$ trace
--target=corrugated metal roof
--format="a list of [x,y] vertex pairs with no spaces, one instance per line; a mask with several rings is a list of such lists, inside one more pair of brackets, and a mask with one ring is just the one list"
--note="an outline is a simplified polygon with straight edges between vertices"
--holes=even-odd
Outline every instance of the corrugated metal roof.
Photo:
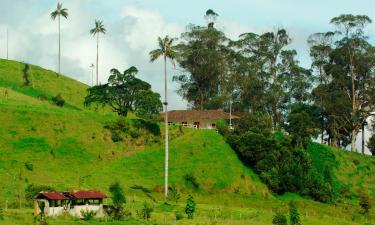
[[67,193],[76,199],[100,199],[107,198],[107,195],[104,194],[100,192],[93,190],[79,190],[75,191],[71,191]]
[[[173,110],[168,112],[168,118],[171,120],[177,119],[182,120],[180,119],[192,120],[196,120],[198,121],[202,119],[209,119],[214,120],[225,119],[229,119],[229,113],[219,110],[206,110],[202,111],[196,110]],[[232,119],[239,119],[239,117],[234,115],[232,115]],[[164,113],[162,113],[161,116],[164,117]]]
[[35,196],[34,199],[40,199],[57,200],[65,200],[69,199],[60,193],[56,192],[41,192]]

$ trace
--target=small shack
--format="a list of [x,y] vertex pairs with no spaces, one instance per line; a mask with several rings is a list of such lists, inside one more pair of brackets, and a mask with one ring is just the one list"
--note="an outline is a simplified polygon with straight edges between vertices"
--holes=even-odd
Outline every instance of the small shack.
[[58,216],[64,213],[67,208],[67,206],[69,199],[62,194],[57,192],[40,192],[33,198],[34,200],[34,212],[35,216],[39,215],[43,210],[46,216]]
[[[226,120],[229,125],[230,119],[232,123],[241,118],[237,117],[239,116],[231,115],[221,110],[173,110],[168,112],[168,118],[169,124],[173,124],[188,127],[206,129],[216,129],[216,122],[219,120]],[[160,115],[164,118],[164,112]]]
[[104,216],[103,203],[103,199],[107,198],[107,195],[98,191],[92,190],[77,190],[75,191],[68,191],[60,193],[58,192],[40,192],[33,198],[34,202],[34,215],[36,216],[40,214],[43,209],[45,216],[58,216],[67,213],[73,216],[82,218],[82,211],[91,211],[95,212],[95,217],[100,217]]

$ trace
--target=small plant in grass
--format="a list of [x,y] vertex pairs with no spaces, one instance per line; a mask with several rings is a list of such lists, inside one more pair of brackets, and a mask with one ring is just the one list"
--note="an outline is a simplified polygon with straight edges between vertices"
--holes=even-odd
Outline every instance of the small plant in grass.
[[182,220],[184,217],[182,213],[176,211],[175,214],[176,221],[177,220]]
[[168,200],[175,202],[177,204],[181,196],[180,195],[178,188],[177,189],[176,185],[173,185],[169,187]]
[[126,198],[123,192],[123,190],[119,183],[118,182],[112,183],[109,188],[109,190],[111,194],[113,205],[108,213],[112,218],[116,220],[120,220],[124,215],[123,205],[126,203]]
[[4,213],[2,208],[0,206],[0,220],[4,220]]
[[363,211],[363,214],[369,214],[370,210],[372,206],[371,201],[368,195],[363,191],[362,190],[359,194],[359,204]]
[[187,200],[187,203],[185,209],[185,213],[187,214],[187,218],[189,219],[193,219],[196,208],[196,204],[193,198],[194,197],[190,195]]
[[272,224],[277,225],[287,225],[287,220],[286,216],[282,213],[283,212],[277,211],[274,216],[272,222]]
[[58,94],[58,95],[52,98],[52,101],[54,105],[61,107],[63,107],[65,103],[65,101],[62,97],[61,94]]
[[199,188],[199,184],[195,176],[194,175],[189,173],[190,174],[186,174],[184,177],[185,181],[189,183],[193,186],[193,188],[197,189]]
[[87,210],[82,210],[80,211],[82,219],[83,220],[88,221],[93,219],[96,214],[96,212],[91,210],[85,209]]
[[146,202],[144,202],[142,209],[137,211],[137,214],[141,219],[148,220],[151,218],[151,214],[153,211],[153,206],[150,204]]
[[33,171],[33,164],[29,162],[25,162],[25,164],[24,165],[27,170],[32,171]]
[[301,225],[299,211],[298,213],[298,208],[295,202],[293,201],[292,200],[289,204],[289,211],[290,221],[291,225]]

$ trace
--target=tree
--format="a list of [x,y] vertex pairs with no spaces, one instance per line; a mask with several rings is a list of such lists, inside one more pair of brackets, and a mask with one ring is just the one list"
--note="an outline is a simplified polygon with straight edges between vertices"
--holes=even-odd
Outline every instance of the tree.
[[118,182],[117,182],[110,184],[109,191],[110,191],[112,196],[111,196],[113,204],[112,216],[117,220],[121,219],[123,215],[123,206],[126,202],[126,198],[125,196],[122,188]]
[[29,68],[30,68],[28,64],[25,64],[25,66],[23,70],[22,69],[23,75],[23,84],[24,86],[28,86],[30,85],[29,74]]
[[193,219],[196,208],[196,203],[194,201],[193,196],[189,195],[185,209],[185,213],[187,214],[188,219]]
[[151,214],[153,211],[153,206],[146,202],[145,201],[141,210],[137,212],[139,217],[142,219],[147,220],[149,220],[151,218]]
[[60,69],[61,53],[60,48],[61,50],[60,37],[60,18],[61,16],[65,18],[66,20],[68,17],[68,9],[64,8],[63,7],[62,3],[57,3],[57,7],[56,10],[51,13],[51,17],[54,21],[55,20],[57,16],[58,20],[58,29],[59,33],[58,42],[58,75],[60,75]]
[[159,58],[163,56],[164,64],[164,103],[165,109],[164,113],[165,125],[165,185],[164,189],[165,193],[165,201],[167,200],[168,194],[168,159],[169,155],[168,144],[168,106],[167,89],[168,91],[167,84],[167,59],[170,59],[174,65],[174,60],[176,59],[177,55],[176,47],[174,45],[174,39],[169,37],[170,36],[167,36],[162,39],[162,38],[158,37],[158,42],[159,48],[151,51],[149,54],[150,54],[150,61],[153,62]]
[[290,221],[291,225],[301,225],[300,218],[297,205],[294,201],[291,201],[289,204],[289,211]]
[[94,37],[96,34],[97,38],[97,49],[96,66],[96,85],[98,85],[99,74],[98,69],[99,71],[99,64],[98,66],[99,58],[99,35],[100,33],[105,34],[106,32],[106,30],[103,24],[103,21],[97,20],[95,20],[95,27],[90,30],[90,35],[91,33]]
[[272,224],[277,225],[287,225],[287,220],[286,216],[282,213],[283,212],[277,211],[274,216],[272,222]]
[[361,15],[344,14],[333,18],[330,22],[337,27],[337,34],[342,35],[342,39],[337,42],[338,47],[341,54],[345,53],[345,57],[343,60],[347,68],[345,72],[349,78],[349,84],[346,89],[348,96],[351,101],[352,110],[351,115],[351,150],[355,152],[355,145],[356,137],[363,121],[365,121],[369,115],[369,111],[373,111],[374,107],[370,105],[366,105],[370,96],[364,93],[368,89],[373,89],[373,87],[368,88],[368,85],[362,83],[362,81],[369,81],[368,77],[371,77],[371,71],[368,67],[373,67],[363,62],[366,52],[368,51],[369,45],[366,41],[367,38],[364,34],[364,27],[373,21],[367,16]]
[[161,104],[159,95],[151,91],[151,86],[150,84],[135,77],[138,72],[137,67],[131,67],[122,73],[115,69],[111,69],[111,74],[108,79],[108,83],[88,88],[88,94],[85,98],[84,104],[89,107],[91,104],[108,105],[120,116],[126,116],[129,111],[135,112],[140,114],[149,116],[158,114],[161,108]]

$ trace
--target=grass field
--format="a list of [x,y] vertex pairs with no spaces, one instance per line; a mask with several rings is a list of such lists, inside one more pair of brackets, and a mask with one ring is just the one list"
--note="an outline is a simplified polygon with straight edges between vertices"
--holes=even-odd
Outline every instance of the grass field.
[[[107,111],[85,109],[82,104],[87,86],[73,80],[35,66],[31,66],[31,87],[22,87],[22,72],[23,64],[12,61],[0,60],[0,205],[4,212],[5,218],[0,221],[0,225],[17,224],[33,224],[32,207],[25,198],[25,189],[29,184],[48,185],[60,191],[76,189],[95,189],[108,193],[108,188],[111,183],[117,181],[123,186],[127,197],[126,207],[132,214],[133,219],[119,222],[101,221],[82,221],[70,217],[48,218],[48,224],[204,224],[247,224],[262,225],[271,224],[275,210],[287,211],[287,204],[292,200],[296,201],[299,207],[302,223],[308,225],[319,224],[328,225],[375,224],[374,209],[370,216],[363,216],[358,205],[357,192],[361,189],[367,190],[375,203],[375,160],[370,157],[331,148],[317,144],[311,145],[309,151],[313,158],[313,163],[318,167],[328,163],[335,163],[337,176],[348,187],[349,197],[334,205],[319,203],[291,193],[280,196],[274,196],[252,171],[244,166],[221,136],[216,131],[171,128],[170,149],[170,182],[178,187],[181,193],[181,199],[176,203],[165,204],[163,199],[164,159],[163,136],[154,137],[141,129],[139,137],[128,135],[123,141],[113,142],[110,131],[104,125],[119,119],[116,115]],[[189,193],[193,195],[197,205],[197,213],[194,220],[185,219],[176,221],[175,212],[182,213]],[[154,208],[150,222],[137,219],[137,212],[145,201],[152,204]],[[60,93],[67,100],[67,106],[62,108],[52,105],[50,100],[41,100],[37,98],[41,93],[49,98]]]

